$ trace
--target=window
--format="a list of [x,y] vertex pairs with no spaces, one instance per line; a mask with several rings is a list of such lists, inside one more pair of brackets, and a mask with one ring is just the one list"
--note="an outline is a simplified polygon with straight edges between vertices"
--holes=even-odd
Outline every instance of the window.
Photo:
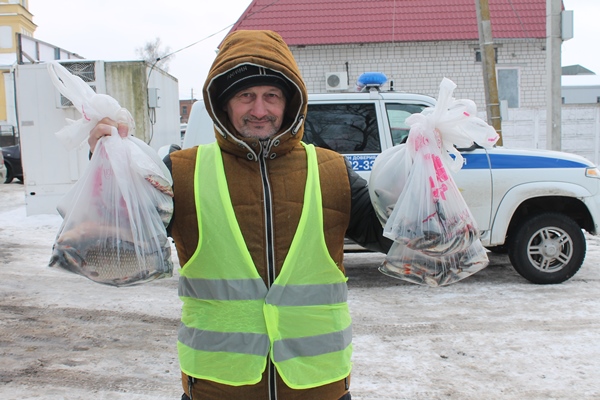
[[519,90],[520,92],[519,83],[519,69],[514,69],[503,68],[497,70],[498,97],[500,101],[506,100],[509,108],[518,108],[520,105]]
[[319,147],[327,148],[342,153],[379,153],[381,150],[375,105],[372,103],[354,104],[309,104],[303,139],[304,142],[313,144]]
[[[476,49],[475,50],[475,61],[478,62],[482,62],[482,54],[480,49],[478,48]],[[498,50],[495,46],[494,48],[494,57],[496,64],[498,61]]]
[[182,105],[182,115],[187,115],[188,113],[188,107],[184,105],[183,107]]
[[3,49],[11,49],[13,46],[13,32],[11,27],[9,26],[0,26],[0,48]]
[[417,105],[394,103],[386,103],[386,111],[388,116],[389,126],[392,138],[393,146],[405,142],[409,132],[410,127],[406,124],[405,120],[412,114],[421,112],[426,107],[422,105]]

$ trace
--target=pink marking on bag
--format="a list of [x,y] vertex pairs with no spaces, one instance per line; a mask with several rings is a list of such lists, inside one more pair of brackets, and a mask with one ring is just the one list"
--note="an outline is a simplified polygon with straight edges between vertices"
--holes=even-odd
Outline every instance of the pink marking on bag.
[[82,114],[84,118],[88,121],[91,121],[91,119],[89,118],[85,112],[84,106],[82,104]]
[[446,171],[445,170],[443,163],[440,157],[436,155],[433,155],[433,162],[436,174],[437,179],[439,182],[443,182],[449,179]]
[[415,137],[414,144],[414,148],[417,153],[421,148],[425,147],[428,143],[428,141],[426,137],[421,134],[419,134],[419,135]]
[[424,223],[433,218],[437,213],[438,212],[433,212],[433,213],[427,216],[422,222],[423,223]]
[[441,186],[437,187],[434,182],[433,177],[430,176],[429,179],[430,187],[432,190],[432,195],[435,200],[439,200],[441,198],[442,200],[446,200],[445,192],[448,190],[448,186],[444,183],[443,182]]
[[445,192],[448,190],[448,186],[446,184],[442,184],[439,188],[435,190],[434,195],[435,193],[436,198],[440,198],[440,196],[442,200],[446,200]]

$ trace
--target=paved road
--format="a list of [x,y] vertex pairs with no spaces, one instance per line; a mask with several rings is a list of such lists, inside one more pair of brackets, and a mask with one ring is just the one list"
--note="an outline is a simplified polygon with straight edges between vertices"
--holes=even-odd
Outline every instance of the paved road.
[[[352,386],[353,399],[364,400],[389,399],[598,399],[600,393],[600,240],[590,236],[586,261],[581,271],[566,283],[550,286],[532,285],[515,273],[505,256],[490,255],[490,265],[475,275],[448,287],[432,288],[411,284],[382,275],[377,269],[384,255],[371,253],[353,253],[346,256],[351,311],[354,323],[354,364]],[[22,219],[21,187],[10,184],[0,189],[0,399],[70,399],[152,400],[178,399],[181,393],[175,347],[180,302],[177,296],[177,276],[130,288],[111,288],[46,267],[58,225],[55,219]],[[19,223],[10,223],[13,214]]]

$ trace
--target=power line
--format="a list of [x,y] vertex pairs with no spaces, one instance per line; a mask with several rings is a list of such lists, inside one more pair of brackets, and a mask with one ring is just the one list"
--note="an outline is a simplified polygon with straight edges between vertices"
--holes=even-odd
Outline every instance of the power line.
[[[197,41],[179,49],[164,56],[157,58],[151,66],[147,76],[146,85],[147,90],[149,86],[150,77],[157,63],[177,53],[189,48],[210,38],[215,36],[220,33],[234,26],[235,22]],[[154,132],[153,127],[154,129],[155,119],[156,119],[155,110],[148,106],[148,115],[150,120],[151,132],[149,143],[152,139]],[[258,10],[247,15],[245,18],[251,17],[256,14],[261,12],[267,8],[273,6],[281,0],[275,0],[270,3],[266,5]]]
[[[157,59],[155,64],[159,61],[166,58],[171,56],[179,52],[191,47],[208,39],[234,26],[235,24],[234,22],[218,31],[213,33],[206,37],[193,43],[182,48]],[[256,14],[261,12],[267,8],[272,6],[281,0],[275,0],[270,3],[266,5],[258,10],[253,12],[246,16],[246,18],[249,18]]]
[[532,39],[523,22],[512,1],[513,0],[508,0],[513,12],[517,18],[521,27],[522,30],[527,40],[528,39]]

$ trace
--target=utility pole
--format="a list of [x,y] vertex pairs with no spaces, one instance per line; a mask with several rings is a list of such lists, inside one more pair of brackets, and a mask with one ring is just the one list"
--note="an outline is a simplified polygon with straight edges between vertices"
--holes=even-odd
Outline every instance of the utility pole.
[[546,29],[547,33],[546,42],[546,75],[547,79],[546,92],[546,130],[547,144],[546,148],[550,150],[561,150],[561,113],[562,105],[561,82],[561,50],[562,40],[561,17],[561,0],[546,0]]
[[484,86],[486,103],[486,111],[488,123],[497,131],[499,138],[496,144],[502,146],[502,136],[500,106],[497,83],[495,57],[495,49],[493,43],[488,0],[475,0],[477,15],[479,36],[481,60],[482,60]]

